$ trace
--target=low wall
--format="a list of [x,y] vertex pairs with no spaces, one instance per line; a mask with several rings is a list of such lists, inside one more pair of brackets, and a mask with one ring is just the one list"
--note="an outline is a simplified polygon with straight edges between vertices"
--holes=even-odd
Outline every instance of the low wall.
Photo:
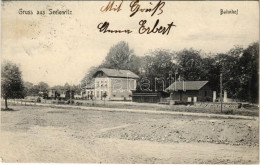
[[[221,107],[221,103],[219,102],[216,103],[212,102],[196,102],[195,104],[194,102],[194,106],[203,107]],[[234,108],[236,109],[241,108],[242,104],[240,103],[224,103],[223,101],[222,106],[224,108]]]

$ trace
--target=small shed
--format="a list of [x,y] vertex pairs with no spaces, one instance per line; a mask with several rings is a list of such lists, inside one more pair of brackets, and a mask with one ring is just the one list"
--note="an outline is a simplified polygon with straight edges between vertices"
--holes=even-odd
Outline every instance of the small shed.
[[50,99],[56,99],[59,95],[59,94],[56,89],[52,88],[49,88],[47,91],[47,98]]
[[75,91],[74,90],[64,89],[60,91],[62,92],[61,93],[59,98],[64,100],[68,100],[71,99],[69,98],[74,99]]
[[208,84],[208,81],[176,81],[167,88],[164,90],[170,94],[170,99],[173,100],[185,102],[193,102],[202,101],[200,102],[207,101],[212,101],[213,97],[213,93],[211,89]]

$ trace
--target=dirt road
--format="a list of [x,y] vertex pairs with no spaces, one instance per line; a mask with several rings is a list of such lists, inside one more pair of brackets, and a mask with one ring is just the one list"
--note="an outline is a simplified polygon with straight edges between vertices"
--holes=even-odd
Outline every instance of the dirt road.
[[156,114],[144,114],[124,112],[104,111],[92,111],[76,109],[69,109],[53,108],[33,106],[12,106],[17,111],[1,111],[0,156],[3,162],[53,162],[60,163],[64,162],[73,163],[258,163],[258,150],[259,146],[258,141],[258,120],[226,119],[213,119],[205,117],[183,116]]

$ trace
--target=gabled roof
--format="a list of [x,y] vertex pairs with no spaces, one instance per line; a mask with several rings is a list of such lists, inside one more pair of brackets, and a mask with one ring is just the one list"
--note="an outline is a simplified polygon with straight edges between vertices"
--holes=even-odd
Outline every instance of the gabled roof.
[[[175,82],[172,84],[167,88],[166,87],[166,91],[181,90],[199,90],[209,82],[207,81],[179,81]],[[176,85],[175,84],[176,82]],[[175,88],[176,87],[176,90]]]
[[137,79],[140,77],[134,73],[133,72],[129,70],[125,70],[113,69],[102,68],[98,70],[93,76],[94,77],[96,77],[99,72],[103,72],[107,77],[111,77],[126,78],[133,78]]
[[95,80],[93,79],[83,87],[81,88],[86,89],[94,89],[95,87]]

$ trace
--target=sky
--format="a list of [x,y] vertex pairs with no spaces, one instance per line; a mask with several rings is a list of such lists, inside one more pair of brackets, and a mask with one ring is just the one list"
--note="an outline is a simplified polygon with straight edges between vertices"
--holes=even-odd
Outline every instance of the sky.
[[[107,5],[109,1],[73,1],[69,2],[59,1],[45,1],[41,2],[31,1],[27,1],[18,2],[15,1],[11,2],[2,2],[2,38],[1,61],[7,60],[16,63],[20,66],[23,76],[24,81],[28,81],[36,84],[42,81],[47,82],[50,86],[59,85],[63,85],[67,82],[70,84],[78,84],[90,67],[97,66],[102,63],[111,47],[120,41],[126,41],[138,56],[142,56],[150,50],[161,48],[177,51],[187,48],[192,48],[206,52],[219,53],[225,53],[235,45],[240,45],[246,48],[250,43],[259,41],[259,10],[257,1],[232,1],[228,2],[220,1],[166,1],[162,14],[151,16],[151,13],[144,13],[138,12],[132,17],[128,17],[131,13],[129,5],[130,1],[124,1],[119,12],[100,12],[101,7]],[[156,34],[138,34],[139,20],[147,20],[146,27],[152,27],[157,19],[159,19],[159,25],[164,26],[172,22],[177,26],[172,28],[168,35]],[[100,33],[97,28],[97,25],[106,21],[110,23],[109,29],[130,29],[134,32],[130,34],[118,34]],[[48,15],[48,9],[71,10],[73,15]],[[239,10],[237,15],[232,14],[220,15],[220,9],[230,9]],[[142,8],[154,6],[158,2],[152,1],[153,6],[148,2],[140,2]],[[19,8],[26,11],[31,10],[34,15],[19,14]],[[37,10],[43,10],[47,13],[43,16],[35,14]],[[120,1],[116,1],[115,5],[120,3]]]

